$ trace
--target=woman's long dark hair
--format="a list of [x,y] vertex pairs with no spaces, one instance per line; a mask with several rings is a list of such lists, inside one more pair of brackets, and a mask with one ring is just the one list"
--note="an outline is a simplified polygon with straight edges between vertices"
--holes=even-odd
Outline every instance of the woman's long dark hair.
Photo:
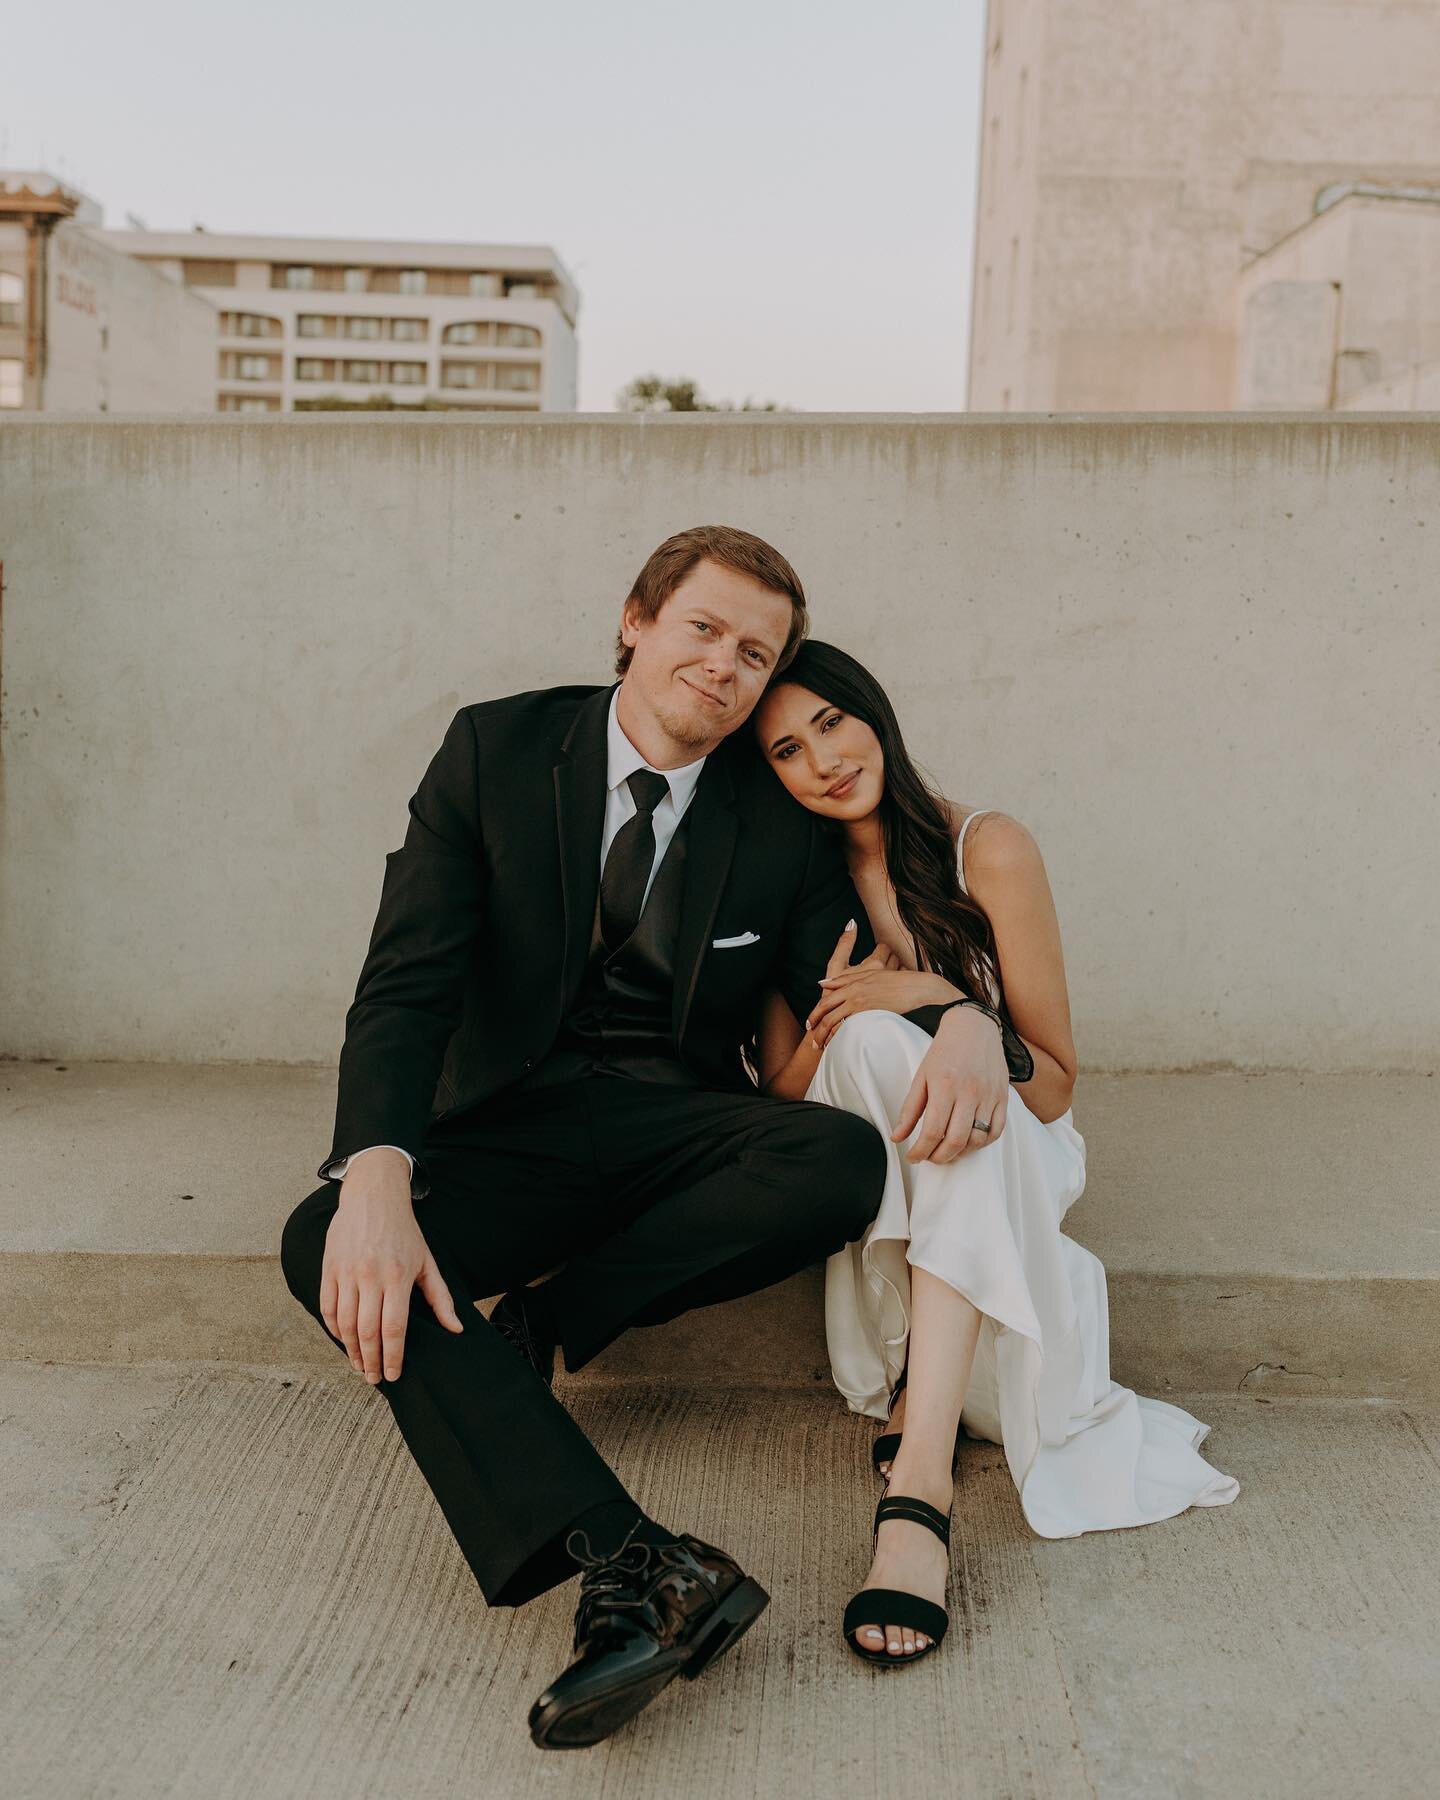
[[943,800],[909,756],[893,707],[879,682],[860,662],[831,644],[807,639],[776,681],[800,684],[844,712],[863,721],[877,734],[884,756],[884,790],[879,808],[884,860],[901,921],[913,938],[920,970],[938,973],[970,996],[995,1003],[1008,1020],[994,932],[985,910],[960,887],[955,837]]

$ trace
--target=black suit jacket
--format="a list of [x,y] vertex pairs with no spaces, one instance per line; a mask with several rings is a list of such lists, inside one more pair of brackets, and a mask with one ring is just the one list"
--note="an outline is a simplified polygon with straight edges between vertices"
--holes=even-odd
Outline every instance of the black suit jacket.
[[[415,1159],[413,1197],[429,1191],[422,1153],[428,1122],[485,1100],[517,1080],[549,1051],[583,978],[596,902],[606,790],[608,708],[613,686],[537,690],[460,708],[411,800],[404,845],[388,855],[376,923],[345,1024],[333,1143],[317,1174],[338,1158],[380,1142],[403,1146]],[[791,799],[752,747],[744,729],[707,758],[691,802],[672,1017],[680,1059],[704,1085],[727,1091],[750,1087],[739,1049],[751,1035],[765,990],[777,986],[800,1020],[817,1004],[824,968],[848,919],[858,920],[857,957],[868,955],[875,943],[835,834]],[[748,944],[716,950],[712,940],[747,936]]]

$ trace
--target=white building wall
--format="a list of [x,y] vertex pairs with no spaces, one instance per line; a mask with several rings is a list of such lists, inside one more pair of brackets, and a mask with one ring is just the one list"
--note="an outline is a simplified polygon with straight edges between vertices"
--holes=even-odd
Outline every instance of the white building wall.
[[[573,411],[577,403],[575,310],[579,299],[554,252],[493,246],[399,244],[389,241],[242,238],[217,234],[113,232],[107,239],[179,285],[185,282],[185,259],[234,261],[235,285],[192,284],[190,291],[204,295],[217,314],[212,404],[231,411],[240,405],[289,411],[300,401],[333,397],[356,403],[387,396],[399,404],[414,404],[429,395],[468,411]],[[274,286],[276,267],[305,265],[390,270],[407,267],[499,269],[558,283],[560,299],[362,291]],[[502,369],[539,365],[535,388],[444,386],[445,362],[479,361]],[[446,345],[446,327],[471,323],[483,326],[527,325],[541,334],[538,346]],[[423,341],[350,337],[347,320],[389,321],[420,320],[426,325]],[[348,381],[342,368],[303,380],[297,365],[306,363],[380,362],[380,380]],[[272,322],[274,336],[249,336],[225,315],[244,313]],[[307,314],[336,322],[335,330],[320,336],[301,336],[298,321]],[[241,357],[266,359],[264,377],[239,375]],[[396,363],[418,367],[414,380],[392,379]]]
[[[1336,180],[1440,186],[1440,4],[1427,0],[990,0],[971,354],[971,409],[1016,410],[1222,410],[1235,404],[1237,347],[1235,285],[1246,264],[1312,217],[1316,192]],[[983,270],[991,269],[992,306],[983,306]],[[1013,265],[1017,289],[1012,309],[1004,298]]]
[[189,413],[213,411],[216,311],[200,293],[177,288],[148,267],[112,250],[84,226],[69,221],[54,227],[47,257],[47,360],[42,403],[46,412],[124,412]]

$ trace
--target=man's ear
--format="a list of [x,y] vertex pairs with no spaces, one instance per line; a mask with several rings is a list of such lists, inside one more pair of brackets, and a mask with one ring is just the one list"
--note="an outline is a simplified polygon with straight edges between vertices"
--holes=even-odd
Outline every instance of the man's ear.
[[628,647],[633,649],[637,641],[640,621],[639,603],[632,597],[626,601],[622,609],[620,632],[622,643]]

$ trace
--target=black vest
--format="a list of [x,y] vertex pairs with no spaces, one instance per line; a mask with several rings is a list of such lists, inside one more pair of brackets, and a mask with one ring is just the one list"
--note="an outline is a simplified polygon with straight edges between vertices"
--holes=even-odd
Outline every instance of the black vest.
[[692,1088],[700,1084],[680,1061],[672,1030],[675,947],[678,935],[691,808],[687,808],[667,847],[634,932],[618,949],[608,952],[600,935],[598,894],[585,973],[575,999],[561,1025],[554,1048],[518,1086],[547,1086],[592,1072]]

